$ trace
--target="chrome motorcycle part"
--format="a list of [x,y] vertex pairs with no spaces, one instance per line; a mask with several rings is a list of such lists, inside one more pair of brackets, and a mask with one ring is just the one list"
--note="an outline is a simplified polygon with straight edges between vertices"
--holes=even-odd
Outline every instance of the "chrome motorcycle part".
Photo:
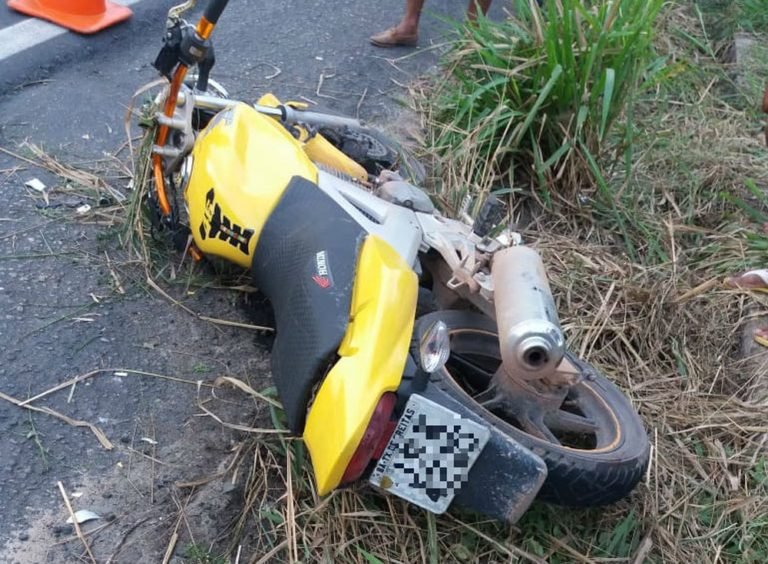
[[412,184],[401,179],[401,178],[387,180],[378,187],[377,195],[384,200],[405,208],[424,213],[430,214],[435,212],[435,208],[429,196],[420,189]]
[[[177,169],[182,159],[191,152],[195,141],[195,134],[193,128],[192,120],[195,109],[194,104],[183,104],[176,107],[173,117],[168,117],[162,112],[156,112],[155,121],[160,125],[167,126],[171,134],[168,137],[168,144],[162,145],[153,145],[153,153],[164,158],[164,165],[163,169],[166,175],[173,174]],[[162,107],[166,93],[161,93],[155,100],[158,105]],[[180,92],[191,92],[187,86],[182,85]]]
[[[278,118],[285,123],[303,123],[308,125],[317,126],[360,128],[364,127],[360,120],[316,112],[301,110],[285,105],[275,107],[256,104],[251,104],[252,107],[262,114]],[[236,100],[203,94],[194,94],[193,102],[196,107],[201,109],[218,111],[226,109],[240,103]],[[185,104],[190,92],[179,93],[178,100],[179,105]]]
[[554,302],[540,255],[530,247],[516,246],[499,251],[493,256],[492,275],[494,290],[494,305],[499,332],[501,352],[506,373],[510,377],[524,380],[545,379],[554,375],[565,353],[565,343]]
[[[283,120],[287,123],[302,123],[315,126],[342,127],[348,127],[353,129],[364,128],[363,123],[356,119],[309,111],[299,109],[286,105],[280,106],[283,111]],[[254,108],[261,112],[264,106],[254,105]]]
[[164,146],[154,145],[152,150],[153,154],[159,155],[163,157],[174,158],[178,158],[182,156],[182,152],[179,148],[168,146]]
[[183,131],[187,123],[182,118],[170,117],[165,116],[162,112],[158,112],[155,116],[157,123],[161,125],[165,125],[172,129],[181,130]]
[[180,193],[184,193],[187,187],[193,169],[194,163],[194,157],[190,154],[184,158],[182,162],[179,173],[179,179],[178,188]]
[[[470,292],[475,293],[480,290],[481,280],[474,278],[474,274],[478,272],[483,260],[476,252],[476,244],[480,239],[472,235],[464,224],[436,214],[417,213],[416,217],[421,225],[424,236],[424,253],[432,248],[438,251],[452,272],[452,278],[446,282],[452,291],[463,285],[467,285]],[[492,286],[488,285],[485,289],[492,290]]]

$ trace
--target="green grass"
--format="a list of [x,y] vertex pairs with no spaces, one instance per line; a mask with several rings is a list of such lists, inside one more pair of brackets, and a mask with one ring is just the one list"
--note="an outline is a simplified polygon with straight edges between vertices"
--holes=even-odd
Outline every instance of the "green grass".
[[739,31],[762,34],[768,33],[768,0],[700,0],[698,4],[704,16],[710,32],[710,36],[717,41],[727,40],[728,37]]
[[192,544],[186,547],[184,554],[186,564],[228,564],[229,560],[225,556],[219,555],[215,555],[210,552],[210,548],[197,544]]
[[42,444],[42,436],[38,431],[34,423],[31,412],[28,414],[28,424],[30,429],[25,436],[26,440],[32,440],[36,447],[38,453],[42,462],[43,472],[48,472],[49,466],[47,454],[48,454],[48,449]]
[[737,11],[737,23],[741,29],[751,32],[764,33],[768,32],[768,1],[764,0],[737,0],[732,4],[735,4]]
[[[482,144],[500,133],[509,135],[525,118],[514,115],[504,124],[507,83],[498,78],[514,66],[504,61],[496,74],[480,61],[498,45],[510,52],[522,47],[504,39],[495,24],[483,22],[465,36],[446,61],[451,75],[431,88],[421,104],[429,120],[435,192],[449,211],[468,193],[480,196],[491,189],[509,195],[512,216],[521,219],[524,235],[543,252],[570,348],[582,353],[627,391],[647,425],[655,451],[649,479],[626,502],[602,511],[570,511],[535,504],[514,529],[515,534],[489,527],[481,530],[552,562],[612,559],[629,562],[640,552],[653,562],[713,562],[767,562],[765,462],[761,452],[760,379],[766,368],[739,357],[741,331],[748,317],[768,308],[757,296],[723,291],[719,281],[725,275],[748,268],[765,268],[768,255],[768,195],[768,154],[761,131],[765,118],[757,111],[768,70],[768,56],[757,55],[738,75],[723,60],[723,38],[713,24],[732,15],[690,2],[670,2],[657,17],[653,50],[637,75],[639,88],[629,93],[613,119],[603,105],[607,82],[592,77],[591,93],[599,92],[598,102],[583,112],[591,121],[588,167],[557,176],[560,141],[549,143],[541,125],[516,145],[495,151]],[[543,112],[547,104],[535,105],[544,92],[548,101],[566,73],[562,71],[547,91],[550,78],[542,69],[528,97],[515,99],[520,115]],[[561,64],[555,55],[539,58],[525,57],[532,67],[519,70],[516,79],[538,66]],[[486,540],[476,535],[465,545],[482,553]],[[578,123],[578,108],[569,106],[565,123]],[[576,138],[572,130],[560,128],[567,140]],[[517,20],[500,25],[525,27]]]
[[[576,0],[545,0],[541,9],[534,2],[515,2],[515,17],[500,23],[483,19],[466,31],[446,58],[447,80],[437,89],[432,110],[434,121],[442,125],[436,129],[432,144],[442,159],[460,161],[465,167],[467,185],[475,185],[486,191],[499,182],[514,188],[529,183],[547,205],[560,196],[572,199],[590,183],[603,192],[609,189],[597,163],[609,149],[616,158],[630,141],[631,127],[618,132],[616,123],[632,103],[640,86],[651,87],[664,73],[663,61],[655,59],[651,48],[655,21],[663,2],[659,0],[630,0],[583,2]],[[464,194],[448,194],[447,200],[454,208]],[[603,193],[603,202],[610,202],[613,194]]]

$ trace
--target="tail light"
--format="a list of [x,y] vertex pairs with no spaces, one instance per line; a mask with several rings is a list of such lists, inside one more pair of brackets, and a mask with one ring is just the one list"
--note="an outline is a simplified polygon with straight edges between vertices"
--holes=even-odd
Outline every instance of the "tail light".
[[341,484],[353,482],[361,477],[371,460],[380,456],[395,428],[395,422],[390,421],[396,402],[396,394],[392,392],[386,392],[382,396],[374,410],[362,439],[351,459],[342,478]]

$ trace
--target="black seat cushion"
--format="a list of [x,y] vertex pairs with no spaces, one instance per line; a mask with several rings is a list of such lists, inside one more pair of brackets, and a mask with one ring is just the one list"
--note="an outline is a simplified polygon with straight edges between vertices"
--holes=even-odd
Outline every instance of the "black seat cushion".
[[314,385],[325,373],[335,358],[349,321],[351,298],[359,249],[366,235],[365,231],[342,207],[310,181],[300,177],[293,177],[261,232],[252,264],[253,281],[271,302],[275,313],[276,334],[271,361],[272,374],[286,413],[289,427],[296,435],[303,432],[307,407]]

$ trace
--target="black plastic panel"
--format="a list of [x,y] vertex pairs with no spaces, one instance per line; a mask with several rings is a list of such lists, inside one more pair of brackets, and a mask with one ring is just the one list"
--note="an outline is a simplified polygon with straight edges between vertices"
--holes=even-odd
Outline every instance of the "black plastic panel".
[[276,337],[272,353],[272,374],[287,416],[289,428],[297,435],[303,432],[307,406],[314,386],[325,373],[333,362],[348,325],[353,284],[359,250],[367,233],[347,212],[313,183],[300,177],[294,177],[261,232],[253,260],[252,271],[254,283],[272,301],[276,322]]

